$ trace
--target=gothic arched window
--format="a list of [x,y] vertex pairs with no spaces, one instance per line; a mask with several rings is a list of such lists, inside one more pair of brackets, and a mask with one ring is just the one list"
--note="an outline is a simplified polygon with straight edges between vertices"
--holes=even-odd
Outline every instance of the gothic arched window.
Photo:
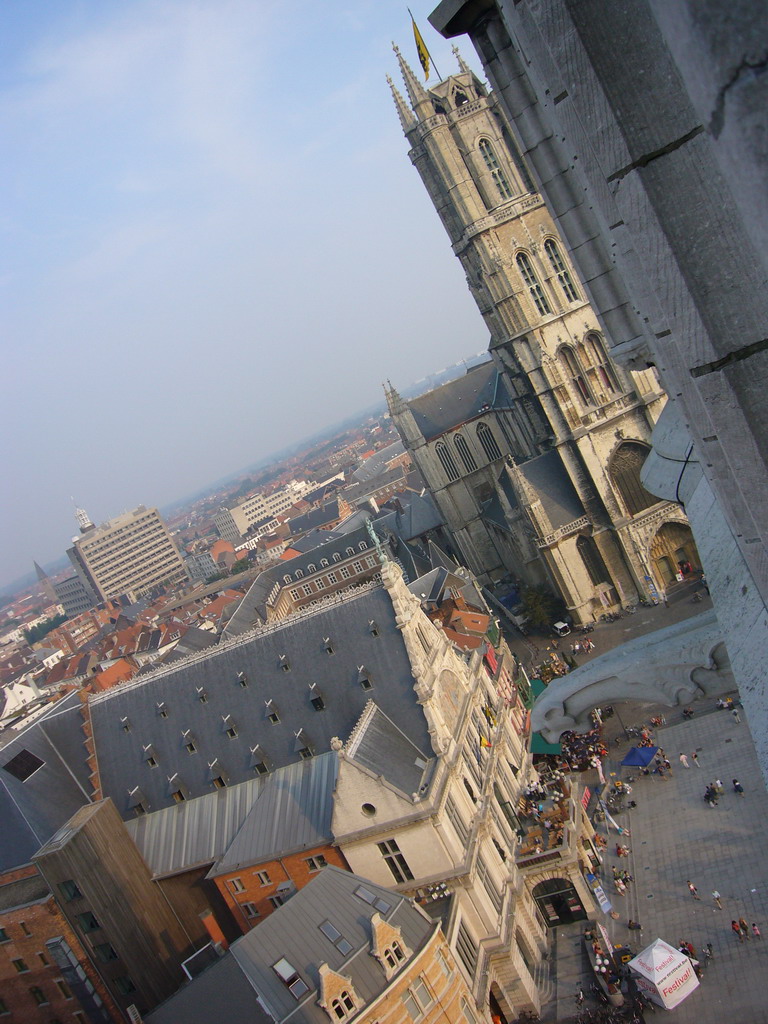
[[562,288],[567,300],[572,302],[580,299],[578,292],[574,285],[570,274],[563,260],[557,245],[552,239],[547,239],[544,245],[546,254]]
[[560,353],[560,357],[564,365],[574,387],[584,405],[593,405],[595,404],[589,388],[585,379],[584,373],[577,356],[574,350],[568,346],[562,346]]
[[477,428],[477,436],[484,451],[487,457],[491,461],[501,458],[502,454],[493,433],[488,425],[484,423],[480,423]]
[[597,546],[593,538],[585,536],[579,536],[577,540],[577,549],[593,585],[597,585],[601,583],[611,583],[610,576]]
[[455,462],[451,453],[443,441],[439,441],[435,446],[436,453],[444,471],[449,481],[452,482],[459,479],[459,474]]
[[479,141],[478,147],[484,162],[496,186],[500,196],[504,200],[513,198],[513,194],[508,181],[504,173],[499,164],[491,143],[484,138]]
[[454,440],[454,444],[467,471],[470,472],[476,469],[477,467],[474,457],[471,452],[465,439],[462,434],[456,434]]
[[597,379],[604,390],[613,394],[620,390],[615,374],[601,339],[597,334],[591,333],[586,337],[583,347],[585,351],[585,363],[593,369]]
[[523,280],[527,287],[538,311],[542,315],[551,314],[552,310],[527,254],[521,252],[517,255],[516,260],[519,269]]
[[627,508],[630,515],[634,515],[657,503],[659,499],[650,494],[643,486],[640,479],[640,471],[650,451],[650,447],[637,442],[627,441],[620,444],[614,453],[609,464],[609,474]]

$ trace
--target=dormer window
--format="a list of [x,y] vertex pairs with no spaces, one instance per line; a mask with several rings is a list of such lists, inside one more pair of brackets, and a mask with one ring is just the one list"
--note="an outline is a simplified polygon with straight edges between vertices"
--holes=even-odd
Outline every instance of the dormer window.
[[297,569],[294,574],[296,579],[299,579],[304,577],[304,573],[302,569]]
[[250,748],[251,759],[250,766],[257,775],[265,775],[269,773],[269,766],[266,754],[259,744]]
[[375,620],[369,620],[368,628],[370,633],[372,637],[379,637],[379,629]]
[[284,654],[280,656],[280,666],[282,671],[286,672],[290,672],[290,663],[287,655]]
[[274,701],[272,699],[265,701],[265,717],[272,725],[278,724],[280,720]]
[[328,559],[327,558],[323,558],[320,562],[321,567],[328,567],[329,563]]
[[164,718],[168,718],[168,708],[164,701],[157,704],[157,712],[160,717]]
[[338,997],[331,1000],[331,1011],[337,1020],[344,1020],[348,1018],[350,1014],[354,1012],[356,1005],[350,994],[347,990],[342,990]]
[[153,746],[151,744],[143,747],[143,757],[148,767],[152,768],[157,767],[158,763],[156,752]]
[[188,730],[182,733],[183,743],[186,750],[189,754],[193,754],[197,752],[197,748],[195,738],[191,732]]
[[335,652],[333,646],[329,637],[324,637],[323,642],[324,648],[327,654],[331,655]]
[[310,701],[313,707],[317,711],[321,711],[325,709],[325,705],[322,694],[316,684],[312,683],[309,688],[310,692]]
[[333,562],[337,562],[341,561],[341,554],[337,552],[333,554]]
[[237,730],[234,722],[230,714],[222,717],[225,734],[231,739],[237,738]]
[[354,553],[354,548],[350,547],[346,547],[346,554],[349,556],[354,556],[355,552]]
[[311,573],[317,572],[316,571],[316,566],[314,563],[310,563],[307,567],[307,571]]
[[197,695],[200,702],[204,704],[208,702],[208,696],[206,691],[201,687],[196,688]]
[[285,584],[288,584],[292,582],[292,578],[289,574],[285,574],[283,578]]
[[388,967],[392,970],[396,969],[406,958],[401,946],[397,941],[392,941],[391,945],[384,949],[382,955]]
[[373,682],[369,672],[368,671],[365,666],[358,666],[358,682],[362,689],[369,690],[373,688]]
[[300,976],[295,968],[285,958],[281,958],[278,962],[273,965],[273,969],[277,975],[296,999],[300,999],[305,993],[309,991],[309,987]]
[[120,721],[121,721],[121,727],[123,731],[127,733],[131,731],[131,727],[129,719],[126,717],[122,717]]
[[248,680],[246,674],[241,670],[238,674],[238,679],[239,685],[243,688],[247,688],[248,684]]

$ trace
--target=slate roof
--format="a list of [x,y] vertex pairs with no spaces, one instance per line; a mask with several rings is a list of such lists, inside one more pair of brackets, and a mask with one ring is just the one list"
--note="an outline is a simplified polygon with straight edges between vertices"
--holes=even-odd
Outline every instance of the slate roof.
[[586,515],[584,508],[557,451],[553,450],[519,465],[519,469],[535,490],[554,530]]
[[408,798],[423,789],[436,761],[426,750],[420,749],[388,718],[374,702],[370,701],[344,750],[348,760],[354,761],[375,775],[383,778]]
[[406,541],[419,537],[426,532],[437,528],[443,525],[443,517],[430,495],[426,493],[422,495],[413,493],[408,499],[403,495],[398,496],[403,511],[385,510],[376,518],[376,522],[385,525],[390,528]]
[[501,376],[493,363],[489,361],[471,369],[463,376],[407,402],[419,428],[427,441],[457,427],[463,423],[476,417],[489,409],[508,408],[512,406],[512,399]]
[[[370,919],[377,913],[400,930],[405,944],[416,956],[424,947],[437,927],[426,914],[405,898],[349,872],[329,865],[273,914],[231,946],[230,954],[146,1017],[147,1024],[208,1024],[217,1017],[211,1013],[209,999],[217,999],[216,992],[226,982],[233,1001],[221,1017],[231,1024],[261,1024],[263,1017],[246,1015],[239,1007],[247,1001],[247,984],[261,999],[272,1015],[265,1020],[290,1020],[296,1024],[328,1024],[328,1013],[317,1004],[320,990],[319,965],[324,962],[333,970],[349,978],[359,999],[368,1006],[390,985],[380,964],[370,953],[373,931]],[[286,958],[310,989],[297,1000],[272,968],[280,958]],[[353,948],[345,954],[318,928],[328,920]],[[231,959],[238,965],[242,977],[221,965]]]
[[[53,705],[0,749],[0,871],[28,863],[40,847],[89,799],[91,794],[82,727],[81,705],[78,693],[74,692]],[[23,782],[3,767],[25,750],[42,761],[43,765]]]
[[405,452],[405,447],[400,439],[390,445],[376,452],[365,460],[353,471],[352,476],[358,482],[367,482],[372,480],[387,471],[387,463]]
[[289,525],[292,535],[302,534],[312,529],[319,528],[325,524],[334,522],[339,519],[341,515],[338,498],[334,498],[324,504],[290,520]]
[[[330,749],[331,737],[347,738],[370,696],[420,750],[431,750],[424,714],[416,702],[410,663],[388,592],[380,586],[250,634],[90,699],[92,729],[103,794],[112,797],[122,816],[130,816],[129,793],[138,787],[152,811],[172,804],[172,790],[183,784],[189,798],[211,792],[216,773],[233,785],[253,777],[255,746],[273,770],[300,760],[299,749],[308,745],[317,755]],[[359,677],[360,666],[366,666],[374,680],[374,692],[363,690]],[[185,731],[193,737],[195,753],[185,750]],[[310,700],[322,694],[324,709],[316,711]],[[267,716],[271,709],[280,717],[274,725]],[[235,727],[234,739],[227,736],[227,725]],[[240,685],[242,672],[248,685]],[[158,766],[149,767],[149,756]],[[327,641],[334,653],[326,653]]]
[[239,832],[207,877],[212,878],[244,866],[278,858],[292,853],[326,844],[332,839],[331,824],[334,788],[338,771],[338,756],[333,750],[314,758],[289,765],[267,777]]

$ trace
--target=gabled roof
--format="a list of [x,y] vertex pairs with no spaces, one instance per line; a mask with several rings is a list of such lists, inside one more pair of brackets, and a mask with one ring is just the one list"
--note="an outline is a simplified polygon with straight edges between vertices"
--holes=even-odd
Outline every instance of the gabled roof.
[[399,500],[403,511],[385,510],[377,517],[376,522],[381,523],[390,528],[406,541],[416,538],[427,532],[443,525],[443,517],[430,495],[412,493],[408,496],[401,495]]
[[491,409],[511,407],[512,401],[503,379],[493,363],[489,361],[471,369],[464,375],[416,398],[409,400],[407,404],[424,436],[428,440],[457,427]]
[[431,772],[435,759],[431,754],[416,746],[381,710],[372,699],[367,705],[348,742],[344,748],[346,759],[362,766],[376,776],[382,777],[391,785],[408,798],[419,792]]
[[261,789],[248,815],[236,837],[207,877],[212,878],[251,864],[256,864],[329,843],[332,839],[331,826],[333,795],[338,769],[338,756],[333,750],[318,757],[292,764],[267,776]]
[[387,463],[406,452],[403,442],[399,439],[393,443],[369,456],[364,462],[353,471],[352,476],[356,481],[363,483],[370,481],[387,471]]
[[519,465],[518,468],[535,491],[554,530],[586,515],[584,508],[557,451],[553,450]]
[[[418,956],[438,926],[420,909],[405,898],[352,873],[328,866],[274,913],[231,946],[229,955],[147,1016],[147,1024],[211,1024],[210,1005],[222,983],[226,983],[233,998],[221,1017],[231,1024],[253,1024],[290,1019],[293,1024],[328,1024],[329,1014],[317,1004],[321,984],[319,966],[325,962],[331,970],[348,978],[361,1003],[367,1007],[391,985],[382,966],[370,953],[373,943],[372,917],[377,914],[400,930],[404,946]],[[283,957],[309,989],[297,1000],[273,968]],[[269,1007],[270,1015],[263,1017],[239,1008],[247,1003],[249,991],[260,993],[262,1006]],[[319,927],[328,921],[349,944],[345,953]],[[240,978],[227,965],[233,961],[239,966]]]

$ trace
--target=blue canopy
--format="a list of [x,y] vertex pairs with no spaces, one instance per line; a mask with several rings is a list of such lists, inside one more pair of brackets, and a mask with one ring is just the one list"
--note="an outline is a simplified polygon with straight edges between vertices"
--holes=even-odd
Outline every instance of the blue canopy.
[[659,748],[654,745],[649,747],[632,747],[622,761],[620,766],[635,767],[647,767],[649,763],[653,760],[654,756]]

